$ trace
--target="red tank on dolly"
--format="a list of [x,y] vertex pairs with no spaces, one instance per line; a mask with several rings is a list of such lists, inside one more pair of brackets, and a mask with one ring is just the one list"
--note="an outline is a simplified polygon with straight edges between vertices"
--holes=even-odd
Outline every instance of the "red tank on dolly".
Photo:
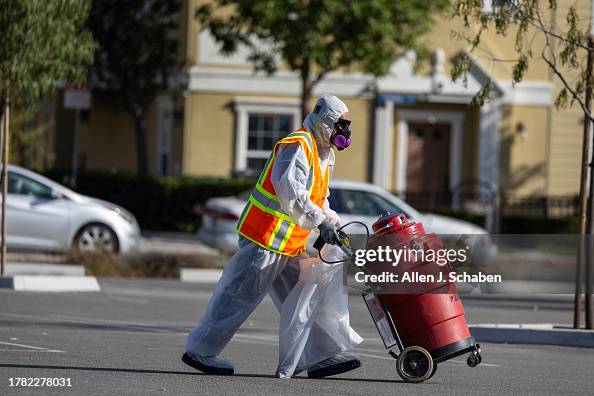
[[[482,361],[480,346],[471,335],[466,322],[462,303],[458,295],[455,283],[449,281],[448,277],[442,275],[443,281],[419,283],[407,289],[400,285],[401,289],[390,291],[376,285],[362,293],[371,314],[386,348],[398,347],[399,353],[390,350],[390,354],[397,359],[397,370],[402,379],[408,382],[422,382],[432,377],[440,363],[458,356],[468,353],[467,364],[471,367],[477,366]],[[422,224],[408,221],[404,215],[387,213],[381,216],[373,225],[374,233],[368,241],[367,249],[375,249],[382,245],[388,245],[392,249],[409,249],[417,251],[430,248],[435,250],[444,249],[442,241],[434,234],[426,234]],[[398,273],[411,272],[426,274],[432,271],[451,272],[449,263],[440,266],[417,259],[408,259],[398,263]]]

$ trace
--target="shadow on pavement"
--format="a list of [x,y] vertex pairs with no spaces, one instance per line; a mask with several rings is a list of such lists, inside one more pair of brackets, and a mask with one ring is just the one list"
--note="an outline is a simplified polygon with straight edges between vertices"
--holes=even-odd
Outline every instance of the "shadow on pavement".
[[[187,371],[172,371],[166,370],[144,369],[125,368],[109,367],[95,367],[73,366],[44,365],[22,364],[0,364],[0,367],[5,368],[45,369],[64,370],[98,371],[105,372],[139,373],[140,374],[161,374],[184,375],[188,375],[207,376],[204,373]],[[236,374],[229,377],[246,377],[269,378],[277,378],[273,375],[245,374]]]
[[326,377],[318,379],[312,379],[305,377],[292,377],[298,379],[310,380],[331,381],[340,381],[361,382],[384,383],[405,383],[405,381],[399,379],[397,380],[380,379],[360,378],[354,378],[332,377]]
[[[66,370],[96,371],[103,372],[118,372],[127,373],[150,374],[190,375],[203,376],[208,375],[200,372],[145,369],[122,368],[112,367],[94,367],[72,366],[44,365],[22,364],[0,364],[0,367],[5,368],[45,369]],[[352,378],[330,377],[326,377],[315,380],[328,381],[340,381],[361,382],[384,383],[406,383],[402,380],[375,379],[363,378]],[[227,377],[265,378],[277,379],[275,375],[253,374],[235,374]],[[312,381],[312,379],[302,376],[296,376],[292,379],[307,380]]]

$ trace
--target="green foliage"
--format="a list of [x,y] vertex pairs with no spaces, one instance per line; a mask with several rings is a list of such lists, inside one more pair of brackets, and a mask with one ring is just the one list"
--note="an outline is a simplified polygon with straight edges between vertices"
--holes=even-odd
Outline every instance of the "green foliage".
[[[359,0],[355,1],[335,0],[215,0],[198,8],[195,15],[204,28],[208,29],[220,44],[222,52],[228,54],[235,52],[239,45],[247,46],[251,54],[250,58],[256,69],[270,74],[275,72],[280,59],[284,60],[290,69],[298,72],[303,81],[304,89],[309,90],[329,72],[341,68],[354,67],[362,71],[376,75],[384,75],[394,59],[408,49],[418,49],[423,47],[419,37],[430,29],[433,18],[449,4],[449,0],[399,0]],[[231,13],[219,13],[223,8]]]
[[137,171],[138,175],[148,175],[147,135],[144,118],[145,112],[156,96],[168,88],[171,78],[179,67],[179,41],[176,35],[180,22],[181,0],[94,0],[89,19],[89,25],[99,45],[92,70],[92,74],[96,82],[94,89],[95,96],[111,104],[117,109],[123,109],[134,118],[136,141]]
[[92,73],[97,82],[94,90],[105,96],[115,105],[133,114],[142,114],[153,100],[166,86],[167,80],[178,65],[178,41],[172,32],[179,26],[180,0],[94,0],[88,24],[98,45],[95,62],[92,67]]
[[[585,20],[581,21],[574,5],[569,7],[566,15],[558,16],[565,19],[566,27],[560,29],[558,24],[550,15],[558,12],[556,0],[543,1],[535,0],[511,1],[495,7],[492,12],[486,13],[483,9],[483,0],[455,0],[452,9],[452,17],[460,17],[464,24],[464,31],[454,33],[455,37],[465,40],[470,46],[469,52],[484,51],[480,47],[481,38],[485,31],[493,30],[497,35],[507,36],[514,26],[514,48],[517,55],[516,59],[506,60],[497,59],[491,55],[491,62],[512,62],[512,80],[514,84],[522,81],[532,60],[543,60],[564,85],[555,101],[555,106],[559,109],[578,103],[591,119],[590,112],[586,110],[582,99],[587,79],[584,60],[588,50],[588,32],[580,30],[582,25],[590,27]],[[465,78],[471,67],[467,55],[459,58],[452,70],[452,78],[457,79],[461,76]],[[481,105],[488,99],[492,86],[490,80],[478,93],[473,100],[474,104]],[[536,34],[543,37],[544,44],[540,49],[534,46]],[[580,78],[567,78],[568,71],[574,69],[580,72]]]
[[34,103],[15,107],[15,111],[11,113],[10,122],[10,133],[9,156],[13,164],[20,165],[38,171],[42,170],[45,164],[51,160],[52,153],[47,149],[45,137],[49,131],[53,126],[53,122],[49,120],[43,120],[37,121],[36,119],[40,111],[40,104]]
[[[208,199],[212,197],[236,195],[253,187],[253,181],[207,177],[172,176],[158,177],[141,177],[128,173],[98,172],[80,172],[77,177],[77,192],[86,195],[106,200],[118,204],[132,212],[137,218],[142,229],[189,231],[194,231],[200,226],[200,216],[194,212],[194,205],[202,204]],[[68,185],[68,171],[53,171],[45,175],[62,184]]]
[[0,0],[0,90],[4,91],[9,90],[14,99],[36,100],[43,95],[54,90],[59,83],[79,83],[86,81],[87,67],[91,64],[95,46],[90,33],[84,26],[90,7],[90,0],[28,0],[24,1]]

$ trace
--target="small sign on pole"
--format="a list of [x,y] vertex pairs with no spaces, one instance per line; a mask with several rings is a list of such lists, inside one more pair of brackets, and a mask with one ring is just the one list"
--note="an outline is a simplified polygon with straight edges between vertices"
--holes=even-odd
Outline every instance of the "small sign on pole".
[[91,93],[89,89],[85,86],[66,86],[64,89],[64,109],[83,110],[87,110],[90,108],[91,100]]

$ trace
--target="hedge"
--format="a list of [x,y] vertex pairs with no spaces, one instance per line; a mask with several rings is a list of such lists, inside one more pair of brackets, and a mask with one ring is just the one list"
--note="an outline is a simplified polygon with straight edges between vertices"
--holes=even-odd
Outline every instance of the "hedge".
[[[134,214],[143,229],[184,231],[189,232],[196,231],[200,225],[200,216],[193,211],[195,204],[202,204],[211,197],[236,195],[254,186],[254,180],[206,177],[174,176],[156,177],[152,176],[141,178],[131,173],[94,171],[96,172],[79,172],[76,191],[82,194],[106,200],[122,206]],[[501,220],[501,234],[563,234],[578,233],[578,223],[576,217],[562,218],[507,216]],[[426,211],[464,220],[484,227],[484,216],[464,211],[441,208],[433,208]],[[68,185],[69,173],[64,171],[51,171],[45,175],[63,185]]]
[[[254,183],[249,180],[207,177],[173,176],[154,177],[156,176],[140,177],[130,173],[93,171],[78,173],[76,191],[82,194],[112,202],[125,208],[135,215],[142,229],[169,230],[191,232],[196,231],[200,224],[200,217],[194,211],[194,205],[202,204],[211,197],[236,195],[252,187]],[[46,176],[64,185],[68,185],[69,172],[60,171],[49,171]]]

